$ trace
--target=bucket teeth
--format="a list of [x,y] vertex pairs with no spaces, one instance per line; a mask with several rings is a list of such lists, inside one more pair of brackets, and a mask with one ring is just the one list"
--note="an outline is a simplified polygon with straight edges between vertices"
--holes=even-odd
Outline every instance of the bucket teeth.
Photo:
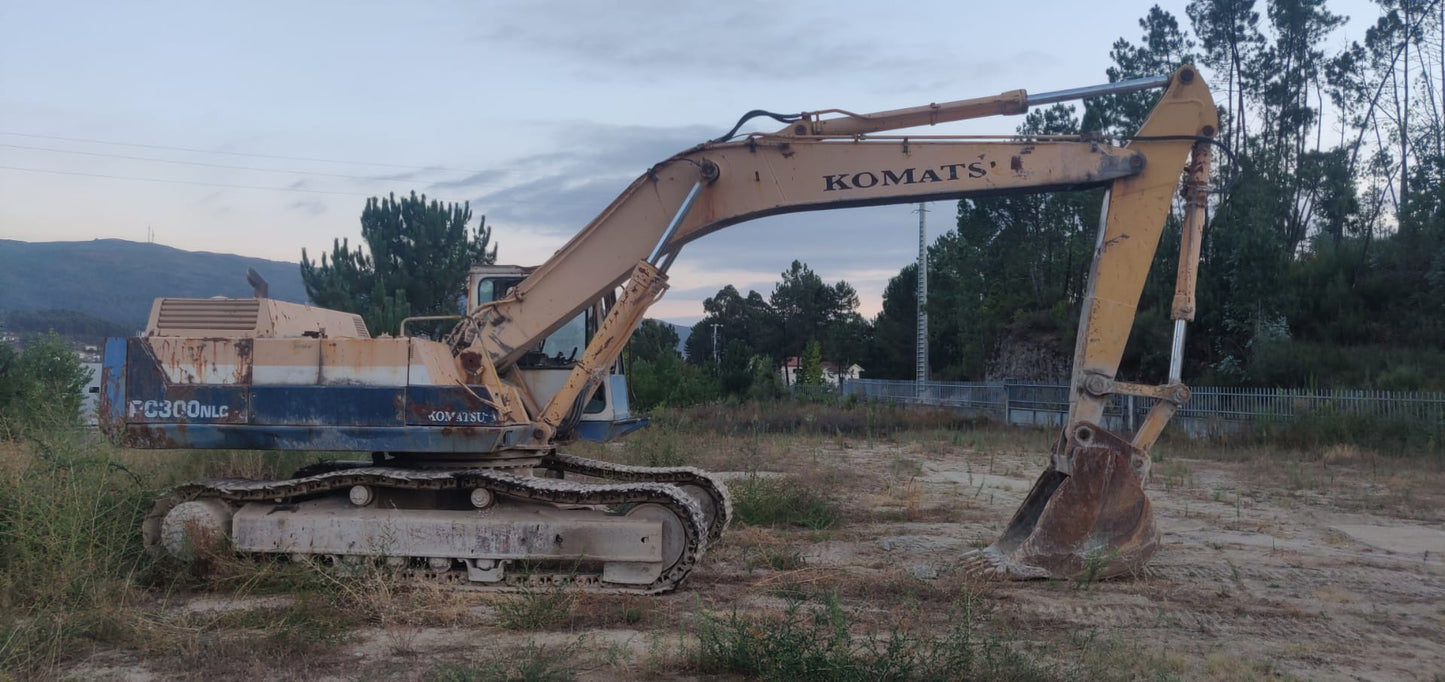
[[1072,428],[1065,446],[1072,474],[1061,473],[1052,466],[1043,472],[999,539],[986,549],[966,555],[964,570],[977,575],[1006,579],[1054,578],[1096,580],[1137,572],[1156,550],[1158,535],[1149,501],[1142,490],[1145,455],[1127,442],[1097,426],[1085,423]]

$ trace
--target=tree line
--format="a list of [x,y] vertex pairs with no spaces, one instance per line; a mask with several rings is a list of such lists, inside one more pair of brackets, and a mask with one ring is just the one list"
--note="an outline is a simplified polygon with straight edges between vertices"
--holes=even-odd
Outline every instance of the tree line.
[[[1155,6],[1138,22],[1143,35],[1112,44],[1110,81],[1166,73],[1184,62],[1199,65],[1214,89],[1222,120],[1218,140],[1234,153],[1218,154],[1200,271],[1198,316],[1186,344],[1186,375],[1200,384],[1420,389],[1445,387],[1445,194],[1441,123],[1445,118],[1445,2],[1385,0],[1362,41],[1327,50],[1345,19],[1321,0],[1193,0],[1182,19]],[[956,227],[928,248],[931,375],[952,381],[998,378],[1002,348],[1044,346],[1057,357],[1068,358],[1097,228],[1102,191],[1065,194],[993,197],[959,202]],[[1167,370],[1170,305],[1182,207],[1175,206],[1148,280],[1121,375],[1156,382]],[[1100,133],[1124,139],[1145,119],[1156,94],[1136,93],[1032,112],[1017,131],[1022,135]],[[917,271],[910,265],[889,283],[873,331],[869,376],[911,378]]]
[[[1321,0],[1193,0],[1181,19],[1155,5],[1138,23],[1141,35],[1114,42],[1106,75],[1112,81],[1169,73],[1186,62],[1200,67],[1213,88],[1222,119],[1217,139],[1230,152],[1217,154],[1198,288],[1199,313],[1186,342],[1185,374],[1197,384],[1415,389],[1445,389],[1445,135],[1445,1],[1381,0],[1363,40],[1329,49],[1346,19]],[[1103,198],[1102,189],[1084,192],[986,197],[958,202],[955,226],[928,247],[930,377],[943,380],[1067,379]],[[862,363],[867,377],[905,379],[915,376],[917,266],[906,266],[886,285],[881,312],[872,320],[790,295],[794,288],[821,297],[826,291],[803,265],[795,262],[771,298],[726,287],[704,303],[706,316],[688,339],[687,359],[739,388],[746,362],[787,358],[808,338],[818,339],[826,360]],[[1120,375],[1128,380],[1158,381],[1167,373],[1172,295],[1183,209],[1177,204],[1168,221],[1141,302]],[[1096,134],[1125,142],[1147,117],[1158,93],[1142,92],[1035,110],[1015,131],[1021,136]],[[716,358],[709,353],[714,328],[724,344]],[[832,288],[852,292],[845,281]]]
[[[660,404],[681,405],[725,398],[764,400],[776,398],[791,390],[791,384],[821,386],[824,382],[824,361],[844,369],[867,356],[872,325],[856,311],[859,303],[855,289],[845,281],[828,284],[806,264],[796,260],[781,274],[768,299],[752,290],[745,297],[732,285],[725,286],[715,295],[703,301],[705,316],[692,327],[682,353],[678,352],[679,337],[669,324],[646,319],[630,341],[631,383],[635,402],[644,409]],[[788,364],[797,369],[786,373],[781,370]]]

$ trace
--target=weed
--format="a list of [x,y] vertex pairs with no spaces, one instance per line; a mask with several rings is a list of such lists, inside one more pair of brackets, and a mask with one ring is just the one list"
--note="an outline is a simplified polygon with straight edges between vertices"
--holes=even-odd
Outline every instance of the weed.
[[980,638],[976,633],[971,598],[957,605],[952,627],[941,636],[918,636],[897,625],[885,634],[869,634],[854,638],[852,621],[835,594],[829,596],[819,605],[806,611],[799,602],[792,602],[781,615],[770,617],[745,617],[735,611],[723,618],[704,609],[697,622],[698,647],[693,663],[702,673],[731,673],[764,680],[923,680],[968,679],[1042,680],[1052,679],[1047,670],[993,638]]
[[1088,589],[1099,580],[1104,570],[1119,557],[1119,549],[1100,543],[1086,552],[1084,558],[1084,564],[1079,577],[1075,578],[1075,585],[1077,589]]
[[1289,489],[1297,491],[1306,490],[1313,490],[1320,487],[1320,482],[1315,472],[1307,465],[1298,461],[1291,461],[1286,463],[1285,470],[1286,479]]
[[92,643],[113,641],[126,630],[125,607],[146,599],[138,584],[156,565],[144,551],[136,529],[151,505],[151,492],[140,483],[140,478],[116,458],[114,449],[102,440],[71,431],[56,431],[22,444],[5,444],[0,457],[0,670],[40,673],[57,663],[86,653]]
[[1235,584],[1240,587],[1243,587],[1242,575],[1237,565],[1230,559],[1226,558],[1225,560],[1230,570],[1232,579]]
[[329,651],[349,641],[353,629],[363,624],[363,618],[345,605],[314,595],[303,595],[286,607],[231,611],[210,617],[194,615],[167,623],[164,617],[158,618],[151,628],[170,626],[170,632],[145,643],[143,648],[177,656],[176,665],[184,669],[197,670],[218,660],[246,661],[264,665],[271,661],[300,658]]
[[421,678],[427,682],[567,682],[576,678],[576,669],[568,663],[578,657],[580,640],[558,650],[533,642],[501,652],[497,652],[487,664],[445,664],[432,668]]
[[707,612],[702,615],[698,631],[699,645],[697,663],[702,672],[730,672],[763,679],[795,680],[859,678],[859,661],[854,661],[854,651],[846,619],[835,596],[823,607],[810,614],[804,614],[798,601],[791,603],[784,614],[774,622],[744,618],[735,612],[725,619],[719,619]]
[[900,457],[894,457],[890,463],[889,468],[889,472],[898,479],[905,480],[913,479],[924,474],[925,471],[922,463],[915,459]]
[[1176,487],[1184,487],[1190,484],[1194,473],[1193,468],[1183,461],[1169,461],[1158,469],[1159,474],[1164,483],[1166,490]]
[[730,484],[736,518],[740,523],[756,526],[794,525],[818,531],[834,527],[841,521],[842,511],[836,503],[813,486],[791,477],[765,477],[753,475]]
[[801,550],[790,548],[764,548],[759,552],[757,563],[751,565],[765,567],[777,571],[789,571],[801,569],[807,565]]
[[629,441],[627,462],[635,465],[659,467],[680,466],[687,464],[687,457],[684,453],[683,443],[684,439],[677,424],[660,423],[642,431]]
[[571,613],[567,623],[574,630],[597,628],[635,627],[653,623],[659,617],[657,601],[649,597],[637,596],[622,596],[581,593],[576,595],[570,606]]
[[569,622],[573,605],[578,595],[561,583],[552,585],[540,587],[529,587],[498,602],[499,624],[505,629],[533,631],[551,629]]
[[1133,642],[1127,642],[1116,637],[1100,637],[1097,631],[1090,630],[1073,634],[1066,646],[1072,655],[1067,656],[1071,661],[1068,678],[1096,680],[1119,681],[1146,679],[1176,679],[1187,670],[1182,660],[1163,649],[1155,651]]

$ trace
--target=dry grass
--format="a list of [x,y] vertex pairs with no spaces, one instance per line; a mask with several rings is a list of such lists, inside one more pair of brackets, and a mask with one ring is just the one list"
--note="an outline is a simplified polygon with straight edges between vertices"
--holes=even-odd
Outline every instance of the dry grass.
[[[998,587],[949,569],[956,553],[987,543],[1001,522],[991,493],[970,483],[974,474],[1028,479],[1042,467],[1055,434],[1046,430],[993,428],[936,416],[915,417],[804,406],[774,415],[752,409],[664,413],[657,428],[613,445],[570,448],[575,453],[634,463],[780,474],[739,480],[732,486],[744,515],[678,594],[657,598],[560,594],[478,595],[400,579],[380,568],[342,579],[305,564],[240,560],[224,551],[208,557],[204,580],[191,565],[155,561],[140,551],[135,529],[154,496],[169,484],[204,476],[284,477],[314,455],[118,451],[94,440],[64,437],[0,445],[0,680],[89,675],[106,667],[179,677],[204,669],[217,679],[333,676],[341,665],[358,677],[452,680],[521,679],[630,679],[711,673],[821,679],[956,678],[960,669],[986,679],[1279,679],[1289,666],[1251,652],[1219,647],[1220,635],[1189,623],[1132,622],[1081,627],[1078,612],[1038,616],[1037,604],[1058,598],[1087,613],[1093,603],[1139,607],[1196,600],[1195,610],[1223,618],[1248,601],[1253,609],[1281,592],[1250,576],[1236,552],[1216,552],[1236,570],[1211,591],[1161,580],[1096,584],[1083,591],[1058,582]],[[1355,445],[1304,450],[1167,441],[1150,493],[1191,501],[1194,519],[1241,533],[1261,533],[1255,509],[1275,501],[1441,521],[1445,473]],[[949,540],[929,567],[879,546],[880,536]],[[822,664],[832,676],[790,666],[789,660]],[[1352,539],[1324,535],[1333,550],[1349,549]],[[939,482],[944,469],[965,479],[955,483]],[[1307,659],[1320,651],[1277,654]]]

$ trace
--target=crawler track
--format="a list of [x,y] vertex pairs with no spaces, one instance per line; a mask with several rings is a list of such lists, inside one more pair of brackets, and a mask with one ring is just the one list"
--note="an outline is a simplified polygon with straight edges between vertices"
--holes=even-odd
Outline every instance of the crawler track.
[[[353,486],[406,490],[441,491],[483,488],[497,495],[523,501],[544,503],[562,508],[581,507],[593,508],[647,504],[661,505],[676,514],[684,531],[684,544],[680,557],[649,585],[625,585],[602,582],[599,575],[580,575],[573,572],[542,574],[532,571],[494,583],[469,582],[462,571],[412,571],[425,576],[456,582],[464,586],[486,590],[515,591],[543,583],[564,583],[588,591],[624,594],[657,594],[674,590],[701,559],[709,529],[707,519],[697,501],[674,484],[648,481],[593,484],[530,476],[489,469],[472,469],[441,471],[368,466],[342,462],[330,470],[294,479],[271,481],[256,481],[244,479],[219,479],[190,482],[175,489],[177,500],[162,502],[147,520],[147,538],[156,538],[161,517],[179,500],[218,499],[237,504],[256,502],[280,505],[323,495],[342,494]],[[400,557],[410,562],[416,557]]]
[[660,483],[696,487],[706,496],[710,503],[702,506],[710,518],[707,535],[709,546],[721,538],[733,515],[732,502],[728,489],[722,481],[695,467],[649,467],[624,465],[559,453],[555,453],[543,459],[541,466],[551,470],[628,483]]

